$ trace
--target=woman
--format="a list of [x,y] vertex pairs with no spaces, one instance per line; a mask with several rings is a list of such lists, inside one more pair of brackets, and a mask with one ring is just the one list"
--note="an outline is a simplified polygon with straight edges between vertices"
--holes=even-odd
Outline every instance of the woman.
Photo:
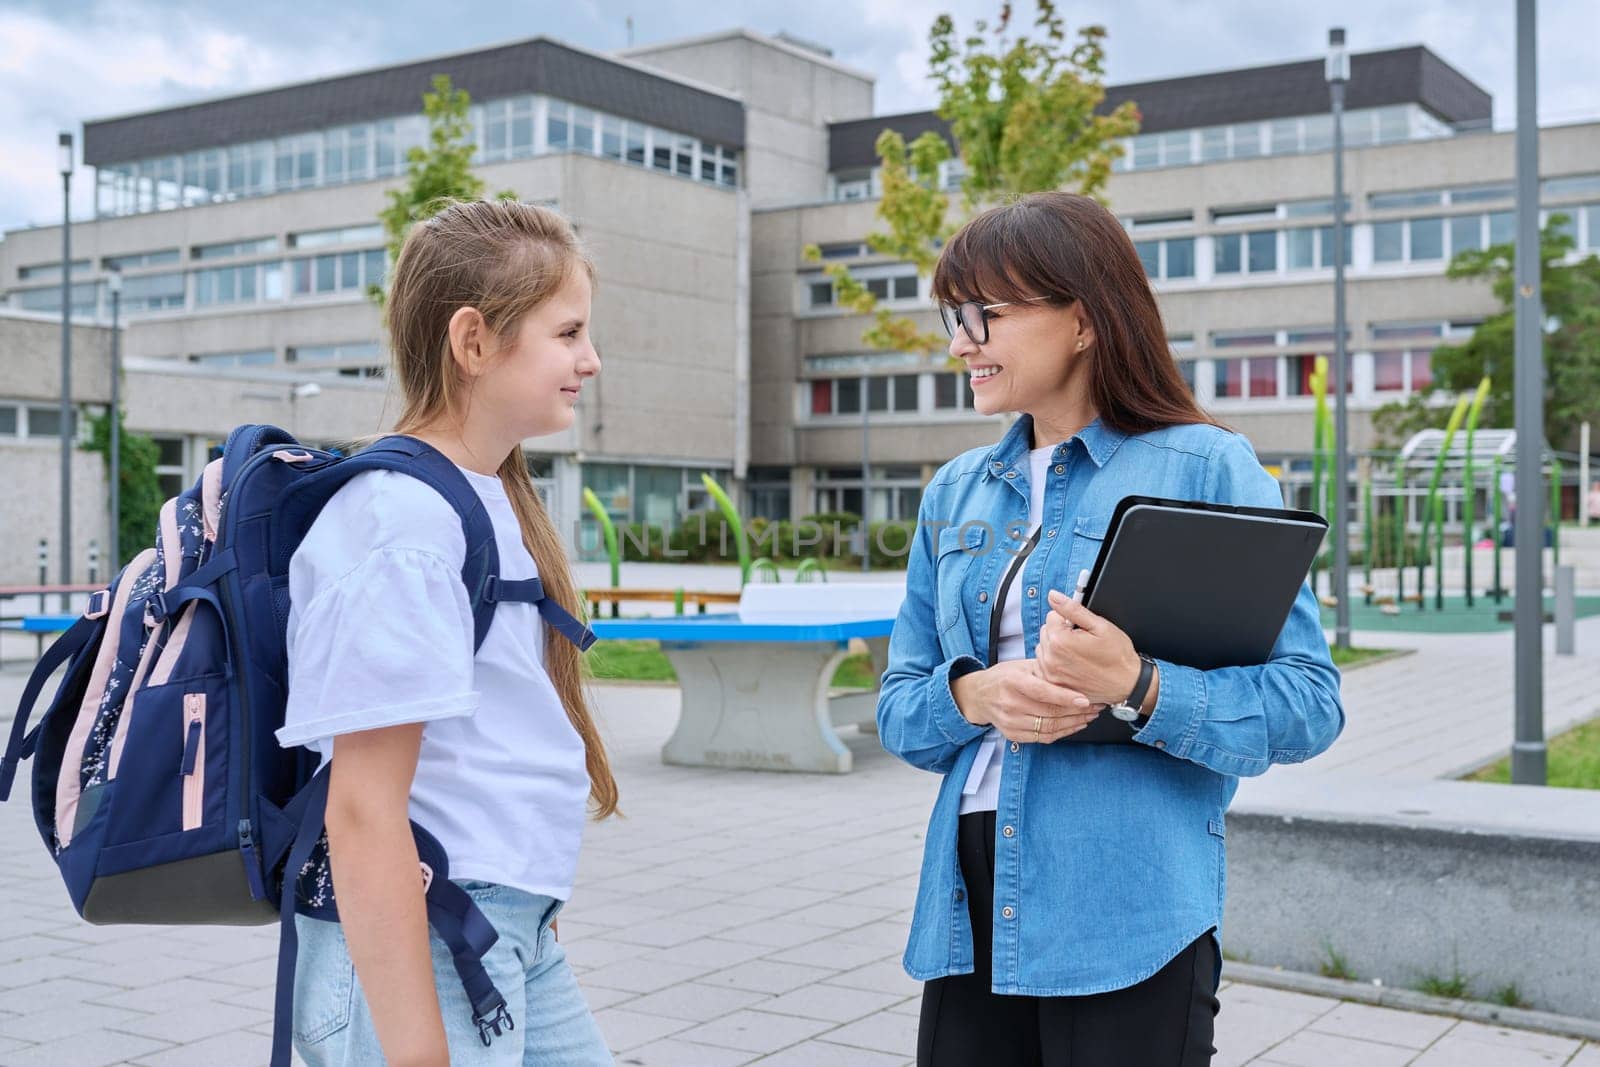
[[[325,826],[339,924],[296,917],[300,941],[294,996],[295,1048],[309,1065],[611,1064],[611,1057],[554,936],[554,918],[573,886],[586,803],[602,818],[617,810],[617,788],[583,692],[579,649],[542,623],[534,604],[501,602],[483,644],[474,653],[474,622],[461,572],[466,548],[460,520],[450,504],[426,484],[398,471],[371,471],[353,477],[331,498],[290,561],[289,688],[281,745],[312,745],[331,763]],[[541,578],[546,594],[572,614],[581,610],[562,543],[532,484],[521,443],[570,427],[581,388],[601,369],[589,335],[593,267],[566,221],[548,209],[511,201],[456,203],[412,228],[395,265],[385,310],[403,408],[396,429],[430,444],[456,464],[492,519],[503,580]],[[448,948],[429,929],[411,818],[439,839],[450,859],[450,871],[499,933],[482,963],[507,1004],[513,1025],[480,1035]]]
[[[1153,293],[1125,230],[1097,201],[1067,193],[1040,193],[985,212],[956,233],[941,253],[932,284],[957,358],[966,361],[978,412],[1021,414],[997,446],[972,450],[940,468],[924,495],[877,713],[882,744],[909,764],[945,775],[929,826],[905,969],[925,985],[917,1054],[921,1067],[976,1064],[1093,1067],[1190,1067],[1211,1061],[1224,883],[1224,813],[1241,776],[1326,750],[1344,725],[1338,683],[1310,589],[1304,586],[1266,665],[1205,671],[1141,657],[1123,632],[1064,596],[1098,553],[1114,506],[1129,493],[1281,507],[1281,494],[1245,439],[1218,426],[1197,406],[1176,368]],[[1075,744],[1071,738],[1111,704],[1140,708],[1132,744]]]

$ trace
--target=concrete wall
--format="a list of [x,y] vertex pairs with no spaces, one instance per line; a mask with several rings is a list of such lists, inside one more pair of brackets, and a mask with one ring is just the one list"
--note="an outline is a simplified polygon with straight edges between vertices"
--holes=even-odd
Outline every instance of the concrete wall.
[[1589,791],[1452,782],[1401,782],[1352,779],[1275,771],[1264,779],[1245,782],[1228,820],[1228,894],[1222,942],[1230,955],[1253,964],[1313,972],[1336,950],[1361,980],[1414,988],[1426,977],[1467,976],[1475,998],[1485,999],[1512,982],[1534,1008],[1600,1020],[1600,926],[1594,909],[1600,897],[1600,794]]
[[826,192],[828,167],[828,123],[871,116],[874,78],[802,48],[747,31],[736,32],[631,49],[623,53],[636,61],[738,93],[746,103],[745,181],[754,208],[820,199]]

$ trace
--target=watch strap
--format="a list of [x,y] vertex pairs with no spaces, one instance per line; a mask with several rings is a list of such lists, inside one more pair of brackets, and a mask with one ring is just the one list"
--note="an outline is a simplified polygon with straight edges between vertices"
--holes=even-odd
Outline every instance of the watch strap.
[[1135,685],[1127,699],[1123,702],[1123,706],[1130,707],[1136,711],[1142,713],[1142,707],[1148,693],[1155,672],[1155,662],[1150,656],[1139,654],[1141,665],[1139,674]]

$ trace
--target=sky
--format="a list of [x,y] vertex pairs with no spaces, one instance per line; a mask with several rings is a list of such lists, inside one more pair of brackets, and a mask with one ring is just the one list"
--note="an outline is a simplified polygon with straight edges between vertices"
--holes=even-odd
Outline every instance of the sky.
[[[876,112],[885,114],[929,108],[936,102],[927,75],[927,30],[938,13],[951,13],[963,30],[999,11],[1000,0],[731,0],[713,5],[691,0],[565,0],[561,2],[369,0],[311,4],[259,0],[247,5],[178,0],[0,0],[0,231],[60,221],[62,196],[56,148],[59,131],[72,130],[79,141],[83,122],[542,35],[600,52],[657,42],[742,26],[768,34],[784,31],[829,47],[840,62],[877,74]],[[1492,94],[1496,128],[1510,128],[1515,118],[1515,0],[1086,0],[1059,4],[1071,30],[1093,23],[1107,28],[1107,82],[1113,84],[1320,57],[1331,25],[1344,25],[1352,52],[1423,43]],[[1542,0],[1538,6],[1539,116],[1544,124],[1600,117],[1600,80],[1594,76],[1594,42],[1600,39],[1600,0]],[[93,215],[92,169],[79,168],[72,184],[74,218]],[[1033,3],[1018,0],[1019,19],[1032,21]]]

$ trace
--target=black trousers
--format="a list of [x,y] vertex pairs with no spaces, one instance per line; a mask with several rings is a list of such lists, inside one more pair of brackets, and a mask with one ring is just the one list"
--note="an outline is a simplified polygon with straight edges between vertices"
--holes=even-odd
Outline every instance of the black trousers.
[[1209,930],[1153,976],[1129,988],[1088,996],[1039,997],[998,995],[991,992],[995,812],[973,812],[959,818],[958,851],[973,926],[975,973],[933,980],[925,983],[918,1040],[917,1067],[1209,1067],[1213,1053],[1214,1020],[1220,1005],[1215,995],[1216,942]]

